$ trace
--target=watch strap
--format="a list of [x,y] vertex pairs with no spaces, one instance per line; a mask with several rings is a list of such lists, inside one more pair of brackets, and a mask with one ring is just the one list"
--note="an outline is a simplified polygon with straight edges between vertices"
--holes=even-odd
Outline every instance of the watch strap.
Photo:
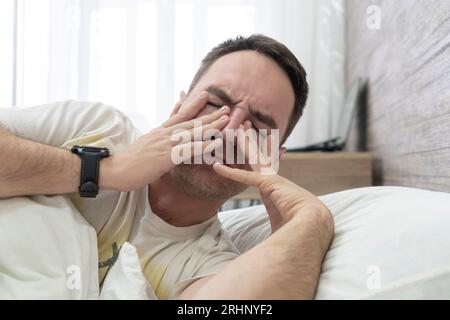
[[109,157],[110,154],[108,149],[104,148],[99,148],[87,146],[74,146],[71,151],[81,157],[81,161],[80,180],[79,193],[81,197],[91,198],[95,198],[98,194],[99,190],[98,182],[99,178],[100,164],[101,159],[104,158]]
[[99,174],[99,169],[101,157],[97,154],[86,152],[81,156],[81,168],[80,181],[79,192],[81,197],[95,198],[97,196],[99,188],[98,186]]

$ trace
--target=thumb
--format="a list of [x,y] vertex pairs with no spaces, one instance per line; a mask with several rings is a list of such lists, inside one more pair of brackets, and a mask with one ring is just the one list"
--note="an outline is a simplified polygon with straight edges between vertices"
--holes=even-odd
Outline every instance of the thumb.
[[180,97],[178,102],[176,103],[170,116],[171,117],[178,113],[186,97],[186,93],[183,91],[180,92]]
[[216,162],[213,166],[214,171],[218,174],[228,179],[250,186],[258,187],[262,183],[263,179],[259,173],[253,171],[249,171],[235,168],[231,168],[225,165]]

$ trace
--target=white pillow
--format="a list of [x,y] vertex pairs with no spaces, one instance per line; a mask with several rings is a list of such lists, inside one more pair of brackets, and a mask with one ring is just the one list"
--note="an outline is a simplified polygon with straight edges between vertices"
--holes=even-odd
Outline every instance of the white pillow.
[[[329,207],[335,219],[336,231],[335,237],[325,259],[315,299],[450,299],[450,194],[398,187],[378,187],[350,190],[321,197],[322,201]],[[220,218],[224,227],[242,253],[246,251],[270,235],[270,227],[264,206],[249,208],[221,213]]]

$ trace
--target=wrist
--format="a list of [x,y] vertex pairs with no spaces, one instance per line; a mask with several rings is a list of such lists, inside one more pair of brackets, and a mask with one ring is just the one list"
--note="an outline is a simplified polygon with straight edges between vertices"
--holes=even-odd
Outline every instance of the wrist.
[[325,250],[327,250],[334,236],[334,220],[332,215],[329,209],[324,205],[320,203],[305,206],[302,210],[293,216],[292,221],[295,221],[295,223],[303,224],[307,224],[310,226],[310,230],[314,233],[320,235],[321,247]]
[[115,156],[110,156],[110,157],[102,159],[100,162],[99,175],[99,188],[103,190],[117,190],[116,179],[115,169],[113,160]]
[[[70,186],[68,191],[71,192],[77,192],[80,184],[81,159],[76,155],[72,153],[68,152],[66,153],[65,151],[66,158],[66,161],[64,162],[69,164],[70,180]],[[62,174],[66,174],[67,167],[64,167]]]

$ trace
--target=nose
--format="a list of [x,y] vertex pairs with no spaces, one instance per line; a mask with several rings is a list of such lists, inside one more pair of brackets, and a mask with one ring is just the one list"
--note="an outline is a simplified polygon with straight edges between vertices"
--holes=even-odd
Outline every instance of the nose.
[[[235,130],[237,130],[241,124],[243,124],[247,118],[248,117],[247,112],[243,107],[235,106],[236,107],[232,108],[229,116],[230,119],[227,125],[222,129],[222,133],[224,140],[224,141],[228,141],[227,144],[231,143],[232,145],[226,147],[231,147],[235,145],[237,141],[236,138],[235,134]],[[230,136],[227,135],[230,134]]]
[[245,108],[238,106],[234,106],[231,110],[229,117],[229,121],[227,125],[222,129],[222,134],[224,141],[223,151],[224,159],[226,163],[237,163],[237,139],[235,130],[239,129],[239,126],[245,122],[248,118],[248,112]]

